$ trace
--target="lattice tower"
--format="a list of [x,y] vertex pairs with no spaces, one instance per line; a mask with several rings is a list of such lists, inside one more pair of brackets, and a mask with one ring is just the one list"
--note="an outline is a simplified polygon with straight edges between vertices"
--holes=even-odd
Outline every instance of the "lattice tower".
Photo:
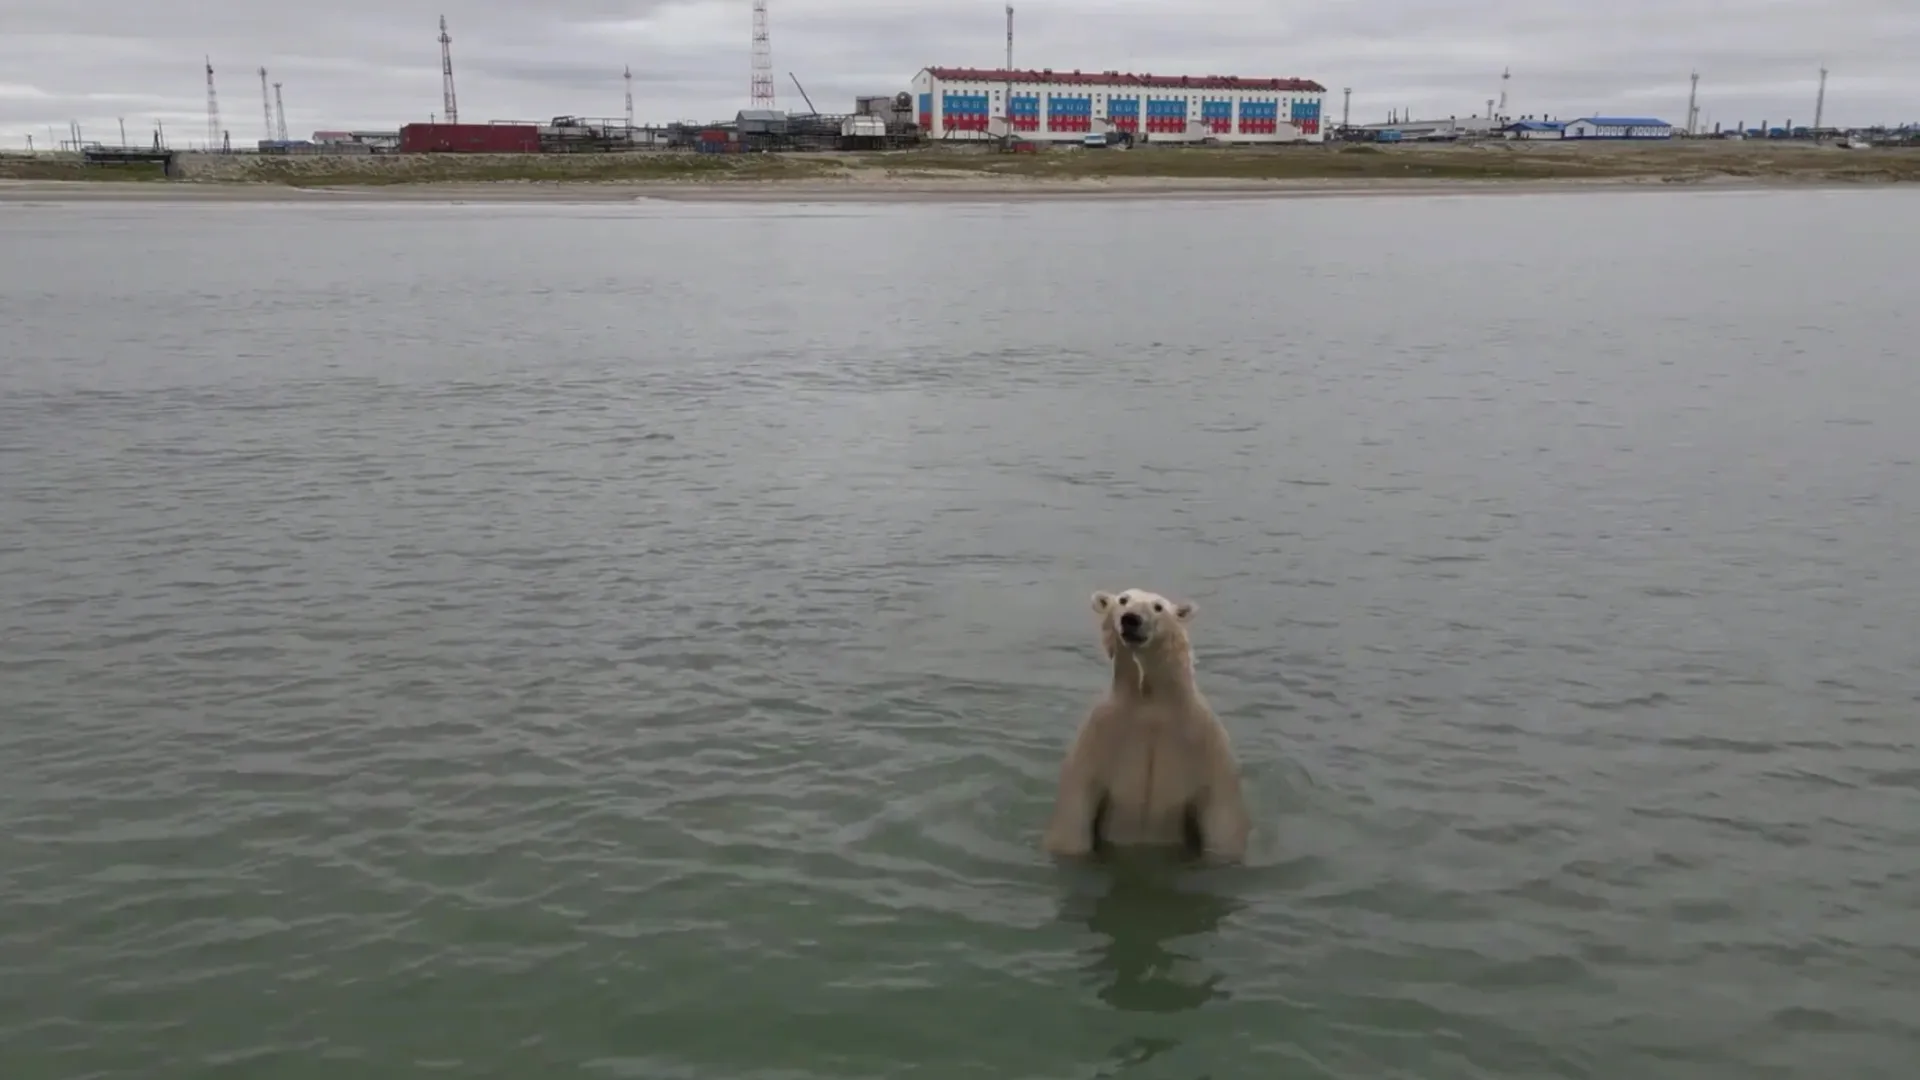
[[444,123],[451,124],[458,124],[458,110],[450,48],[451,40],[448,30],[446,18],[443,14],[440,18],[440,32],[439,41],[441,46],[443,75],[443,105]]
[[752,8],[753,22],[751,88],[751,103],[754,108],[771,109],[775,107],[773,68],[768,25],[768,0],[753,0]]
[[222,133],[217,96],[215,87],[214,68],[208,56],[205,65],[206,87],[207,131],[207,149],[210,153],[220,144]]
[[264,133],[263,138],[270,140],[275,139],[275,129],[271,98],[269,91],[268,70],[263,66],[258,69],[262,95]]

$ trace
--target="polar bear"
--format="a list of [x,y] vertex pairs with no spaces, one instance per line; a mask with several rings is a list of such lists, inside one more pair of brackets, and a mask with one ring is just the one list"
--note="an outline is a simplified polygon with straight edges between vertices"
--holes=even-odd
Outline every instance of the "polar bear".
[[1243,860],[1251,827],[1228,734],[1196,686],[1188,633],[1196,606],[1133,587],[1117,594],[1094,592],[1091,605],[1099,618],[1103,646],[1112,662],[1112,685],[1083,721],[1061,767],[1055,809],[1044,833],[1043,848],[1056,856],[1082,857],[1110,845],[1178,845],[1188,853],[1232,861]]

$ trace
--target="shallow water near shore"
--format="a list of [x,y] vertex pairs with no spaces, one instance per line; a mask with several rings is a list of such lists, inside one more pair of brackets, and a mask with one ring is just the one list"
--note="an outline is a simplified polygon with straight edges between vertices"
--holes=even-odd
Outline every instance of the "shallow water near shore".
[[[943,1077],[1417,1080],[1907,1078],[1920,1054],[1920,561],[1919,194],[1878,191],[1068,205],[701,206],[165,205],[0,208],[0,936],[0,1078],[572,1076],[714,1079]],[[1241,868],[1053,867],[1036,849],[1061,751],[1105,677],[1087,596],[1132,584],[1192,600],[1202,685],[1234,734],[1257,817],[1254,857]]]

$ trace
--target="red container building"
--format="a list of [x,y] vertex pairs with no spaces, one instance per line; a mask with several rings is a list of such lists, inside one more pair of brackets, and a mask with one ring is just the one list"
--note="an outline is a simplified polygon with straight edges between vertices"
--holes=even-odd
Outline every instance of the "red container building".
[[537,153],[541,151],[538,126],[532,125],[506,124],[426,124],[416,123],[403,126],[400,132],[400,152],[407,153],[450,152],[455,153]]

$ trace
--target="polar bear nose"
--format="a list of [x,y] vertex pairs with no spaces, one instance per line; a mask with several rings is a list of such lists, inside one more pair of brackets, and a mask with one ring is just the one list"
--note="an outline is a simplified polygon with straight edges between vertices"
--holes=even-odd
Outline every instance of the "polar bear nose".
[[1121,616],[1119,621],[1123,630],[1132,631],[1140,629],[1142,617],[1136,612],[1127,612]]

